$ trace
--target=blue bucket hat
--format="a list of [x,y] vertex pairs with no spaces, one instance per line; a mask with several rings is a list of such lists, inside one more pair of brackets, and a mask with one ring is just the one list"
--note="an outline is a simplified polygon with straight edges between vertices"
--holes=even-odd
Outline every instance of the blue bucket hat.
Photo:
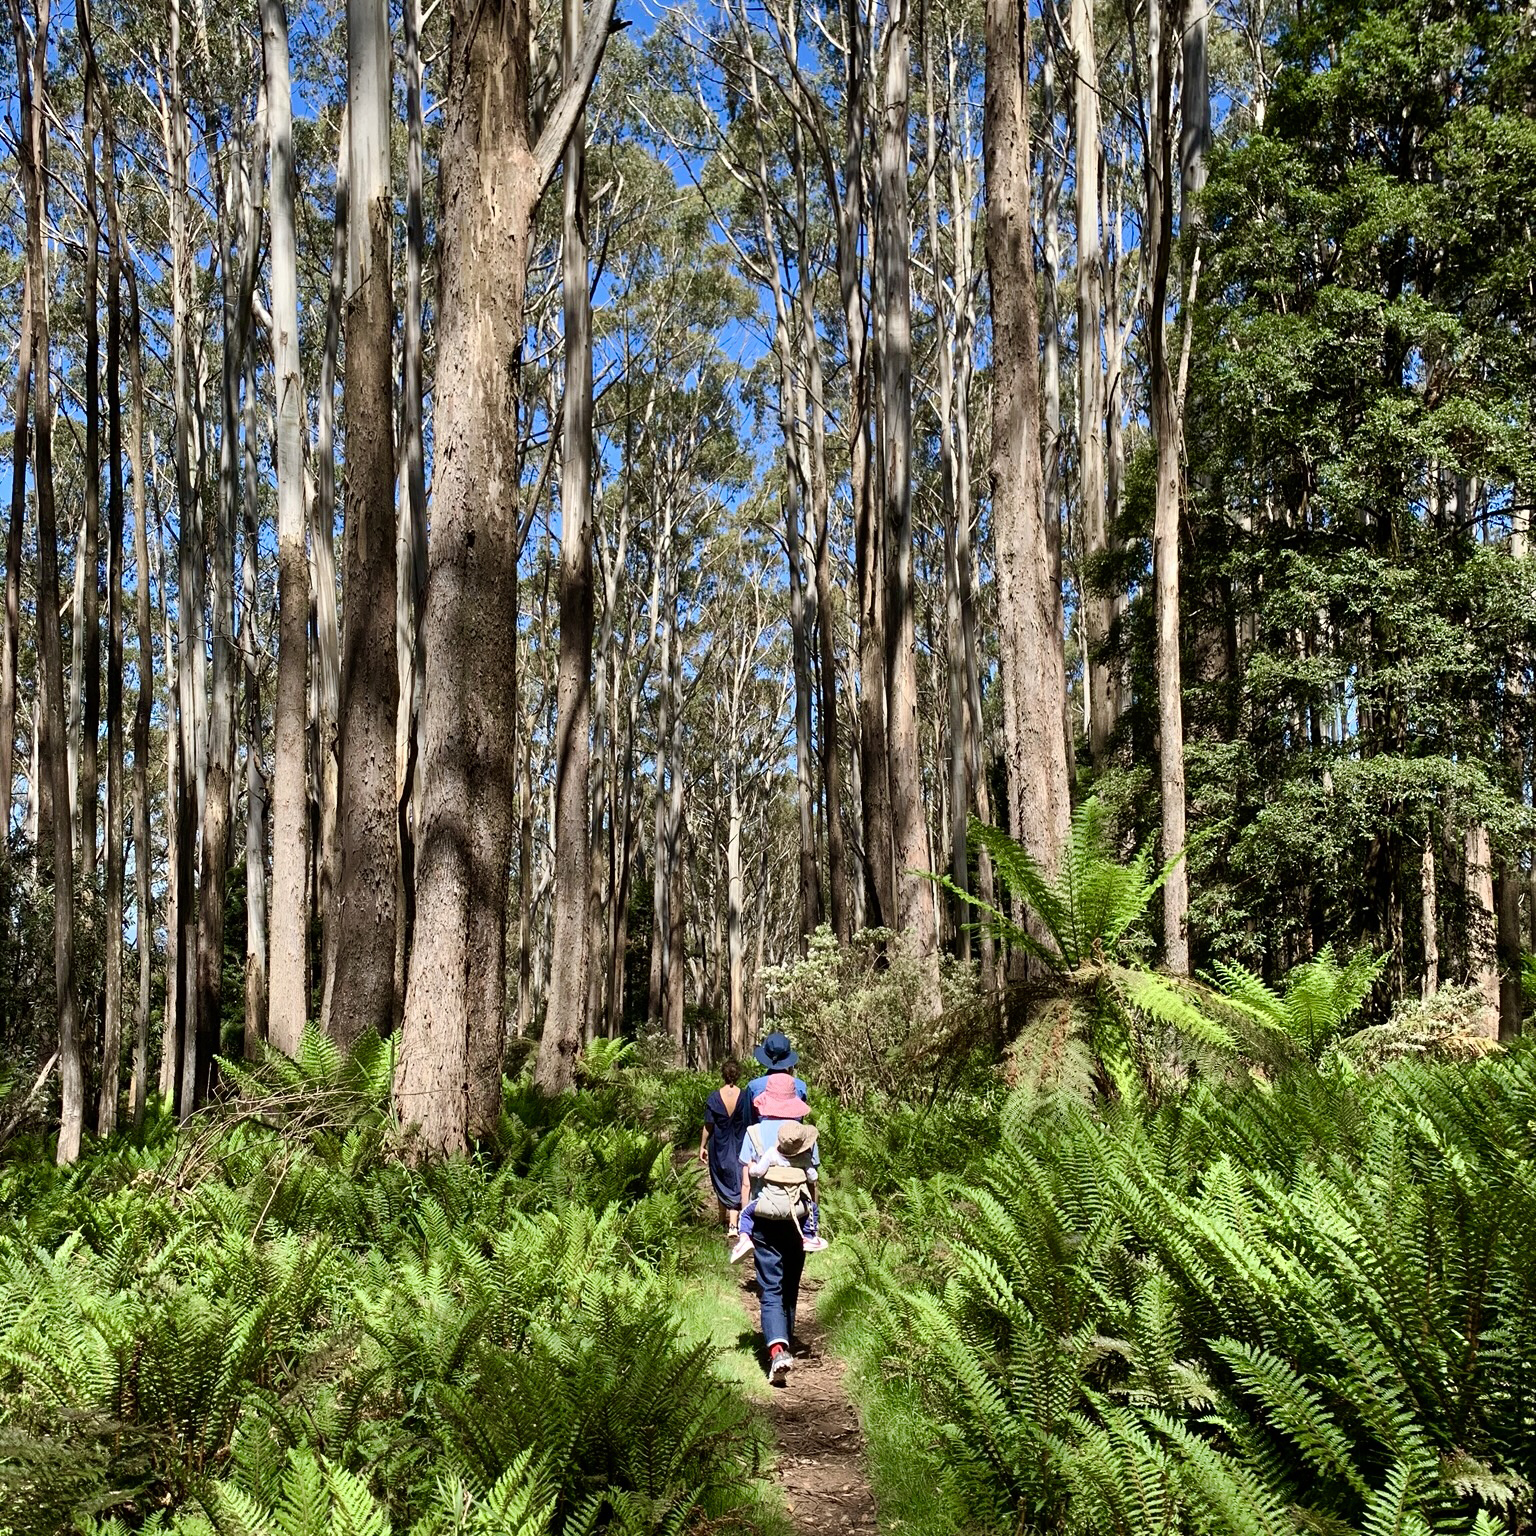
[[771,1072],[791,1070],[798,1062],[798,1056],[787,1036],[778,1031],[768,1034],[761,1044],[754,1049],[753,1055],[755,1060]]

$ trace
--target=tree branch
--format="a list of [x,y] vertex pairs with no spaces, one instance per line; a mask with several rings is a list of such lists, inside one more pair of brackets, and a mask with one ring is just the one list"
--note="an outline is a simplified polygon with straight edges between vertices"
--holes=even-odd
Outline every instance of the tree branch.
[[573,77],[557,100],[545,123],[534,151],[538,174],[537,195],[541,197],[551,181],[569,140],[586,105],[609,35],[629,24],[614,20],[616,0],[596,0],[586,23]]

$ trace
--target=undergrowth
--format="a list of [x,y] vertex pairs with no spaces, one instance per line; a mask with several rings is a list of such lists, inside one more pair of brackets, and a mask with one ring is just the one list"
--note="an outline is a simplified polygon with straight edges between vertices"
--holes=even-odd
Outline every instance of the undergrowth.
[[779,1517],[764,1491],[765,1428],[739,1385],[716,1372],[714,1340],[680,1301],[697,1197],[692,1172],[676,1173],[671,1147],[708,1085],[596,1068],[590,1086],[552,1106],[511,1082],[497,1141],[475,1158],[415,1169],[393,1155],[388,1105],[389,1050],[371,1041],[349,1060],[312,1035],[298,1062],[272,1061],[259,1073],[233,1070],[240,1096],[181,1131],[158,1119],[141,1145],[117,1139],[63,1172],[38,1155],[17,1157],[0,1176],[0,1522],[14,1536],[163,1532],[186,1536],[571,1535],[771,1531]]
[[1461,1536],[1532,1531],[1536,1432],[1536,1051],[1524,1047],[1468,1064],[1401,1060],[1373,1076],[1305,1063],[1275,1083],[1207,1082],[1150,1111],[1143,1102],[1015,1093],[995,1122],[995,1149],[970,1159],[969,1170],[887,1182],[883,1196],[863,1203],[862,1235],[840,1246],[822,1310],[853,1365],[877,1491],[891,1528],[918,1535],[1033,1532],[1274,1536],[1299,1532]]

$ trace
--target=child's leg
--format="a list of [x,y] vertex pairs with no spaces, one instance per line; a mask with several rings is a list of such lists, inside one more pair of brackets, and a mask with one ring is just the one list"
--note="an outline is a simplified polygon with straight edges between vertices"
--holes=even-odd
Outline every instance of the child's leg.
[[754,1215],[757,1202],[753,1200],[742,1207],[738,1221],[738,1231],[742,1237],[751,1237],[754,1226]]
[[818,1251],[827,1247],[827,1241],[819,1236],[819,1207],[816,1201],[810,1201],[801,1223],[802,1246],[808,1251]]

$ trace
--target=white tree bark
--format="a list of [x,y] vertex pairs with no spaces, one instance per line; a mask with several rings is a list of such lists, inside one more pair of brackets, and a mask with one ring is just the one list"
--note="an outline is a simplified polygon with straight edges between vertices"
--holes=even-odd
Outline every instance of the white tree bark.
[[273,370],[276,384],[276,429],[278,577],[278,661],[274,727],[273,852],[268,1041],[277,1049],[294,1056],[299,1047],[308,1011],[308,914],[306,898],[309,834],[305,727],[309,585],[305,547],[303,432],[304,395],[299,348],[291,93],[287,19],[284,0],[262,0],[261,19],[267,90]]

